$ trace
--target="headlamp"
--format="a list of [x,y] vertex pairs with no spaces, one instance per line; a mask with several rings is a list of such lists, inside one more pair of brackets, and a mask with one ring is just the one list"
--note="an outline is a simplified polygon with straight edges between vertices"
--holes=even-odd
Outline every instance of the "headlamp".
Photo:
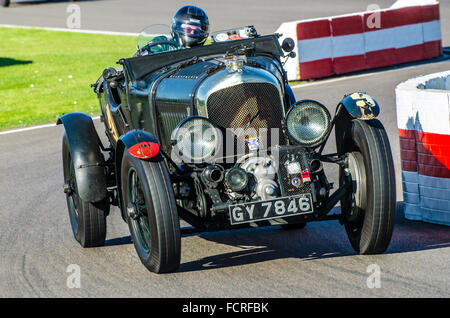
[[220,130],[206,118],[197,116],[191,116],[179,123],[172,133],[171,138],[171,142],[174,147],[175,155],[179,155],[184,162],[206,162],[214,157],[214,156],[220,148],[222,137]]
[[305,101],[300,101],[293,105],[287,112],[285,125],[290,139],[299,144],[306,147],[315,147],[321,144],[326,138],[331,127],[331,117],[329,111],[321,104],[312,100],[303,100]]

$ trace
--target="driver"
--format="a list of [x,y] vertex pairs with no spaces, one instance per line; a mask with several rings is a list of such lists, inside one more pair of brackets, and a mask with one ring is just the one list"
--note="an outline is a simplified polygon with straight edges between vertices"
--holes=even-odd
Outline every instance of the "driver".
[[[181,48],[190,48],[204,44],[209,35],[209,20],[204,10],[198,7],[189,5],[180,8],[174,15],[172,19],[171,32],[171,39],[164,35],[162,35],[155,37],[145,46],[137,51],[134,56],[140,56],[173,50],[177,46]],[[166,43],[157,43],[160,42],[169,42],[173,42],[172,46]]]
[[204,44],[209,35],[209,20],[204,10],[198,7],[189,5],[180,8],[173,16],[171,30],[172,28],[172,35],[174,39],[181,47],[190,48]]

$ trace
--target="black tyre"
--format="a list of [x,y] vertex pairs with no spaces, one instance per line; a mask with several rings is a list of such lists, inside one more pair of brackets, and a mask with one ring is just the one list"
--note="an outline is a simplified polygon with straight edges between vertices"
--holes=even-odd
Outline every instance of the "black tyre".
[[340,180],[342,184],[345,175],[350,175],[352,180],[352,194],[340,202],[342,211],[345,216],[344,223],[347,234],[351,244],[355,251],[360,254],[376,254],[383,253],[387,248],[391,239],[395,219],[396,205],[396,192],[393,160],[390,146],[386,132],[381,122],[376,119],[367,121],[359,120],[353,120],[351,129],[344,142],[344,146],[347,153],[347,168],[340,171]]
[[8,7],[10,4],[10,0],[0,0],[0,6],[4,7]]
[[109,202],[106,200],[94,203],[84,201],[79,197],[77,189],[77,182],[73,163],[69,149],[66,136],[64,134],[62,147],[63,159],[64,183],[67,203],[72,230],[75,238],[83,247],[89,247],[104,246],[106,235],[106,217],[109,212]]
[[285,230],[294,230],[306,228],[305,227],[307,223],[305,222],[301,222],[303,223],[284,224],[281,225],[282,229]]
[[180,263],[181,247],[180,227],[175,198],[166,165],[160,156],[152,161],[144,161],[133,157],[126,150],[122,159],[121,173],[121,179],[123,203],[123,208],[126,209],[127,220],[134,245],[141,261],[151,272],[160,273],[175,272],[178,268]]

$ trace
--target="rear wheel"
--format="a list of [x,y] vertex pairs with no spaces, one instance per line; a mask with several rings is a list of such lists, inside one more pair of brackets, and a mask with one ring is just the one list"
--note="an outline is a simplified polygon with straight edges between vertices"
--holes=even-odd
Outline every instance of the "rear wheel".
[[109,202],[106,200],[94,203],[84,201],[79,197],[77,189],[77,183],[73,161],[69,150],[66,136],[64,134],[63,141],[63,158],[64,180],[64,187],[71,225],[75,239],[84,247],[92,247],[104,245],[106,236],[106,217],[109,211]]
[[378,120],[373,119],[369,121],[353,120],[350,134],[344,142],[347,154],[346,163],[346,168],[340,170],[340,182],[343,183],[345,176],[350,176],[352,183],[352,191],[346,198],[341,201],[341,208],[344,215],[344,225],[352,247],[360,254],[374,254],[383,253],[387,248],[391,239],[395,219],[396,203],[396,192],[393,159],[386,131]]
[[123,201],[123,206],[126,210],[127,220],[136,251],[142,263],[151,271],[157,273],[175,272],[180,265],[181,245],[180,227],[175,198],[166,165],[163,160],[145,161],[134,158],[125,150],[122,161],[121,172],[121,178]]
[[10,0],[0,0],[0,5],[3,7],[8,7],[10,4]]

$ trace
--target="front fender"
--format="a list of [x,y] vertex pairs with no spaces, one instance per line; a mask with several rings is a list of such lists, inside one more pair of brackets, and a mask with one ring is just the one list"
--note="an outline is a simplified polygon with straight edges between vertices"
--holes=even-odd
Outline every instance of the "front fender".
[[144,160],[159,161],[163,160],[161,153],[159,151],[159,142],[154,136],[147,132],[140,130],[132,130],[121,136],[118,140],[115,153],[116,180],[116,182],[119,194],[118,197],[120,210],[121,210],[123,219],[126,220],[124,208],[122,206],[122,200],[121,177],[121,170],[122,158],[125,151],[128,151],[134,147],[142,143],[149,143],[158,144],[158,151],[155,155],[150,158],[140,160]]
[[[134,130],[128,132],[120,137],[118,143],[122,143],[124,148],[128,150],[134,146],[143,143],[148,143],[159,144],[158,140],[151,134],[145,131],[139,130]],[[159,151],[158,151],[151,157],[156,157],[159,153]]]
[[380,109],[379,105],[375,99],[368,95],[364,93],[357,93],[359,92],[347,95],[342,99],[340,103],[343,104],[350,116],[356,119],[369,120],[375,118],[380,113]]
[[104,158],[101,152],[99,144],[99,138],[95,129],[92,119],[89,115],[82,113],[69,113],[58,118],[57,124],[63,124],[64,126],[69,149],[74,166],[77,184],[77,193],[83,201],[90,202],[100,202],[108,196],[107,189],[107,184],[104,163]]

